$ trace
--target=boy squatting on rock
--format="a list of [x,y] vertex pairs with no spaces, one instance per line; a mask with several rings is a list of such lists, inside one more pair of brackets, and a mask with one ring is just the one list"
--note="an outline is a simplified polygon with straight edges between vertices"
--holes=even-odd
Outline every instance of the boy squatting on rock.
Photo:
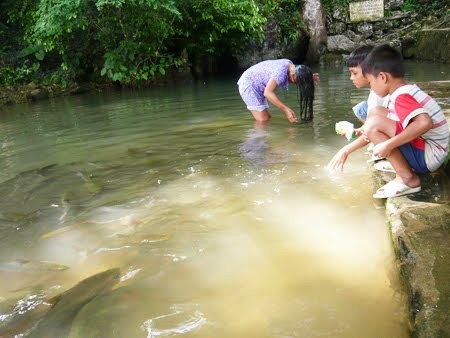
[[[373,48],[373,46],[363,45],[352,51],[347,60],[347,64],[350,74],[350,79],[356,88],[360,88],[369,87],[369,82],[364,76],[362,72],[361,64]],[[363,134],[339,150],[329,163],[328,167],[333,170],[342,170],[348,155],[356,150],[361,148],[367,145],[367,142]],[[368,113],[376,106],[386,106],[387,98],[380,97],[371,89],[367,101],[363,101],[354,106],[352,109],[356,117],[364,124],[367,118]],[[346,136],[345,134],[337,133],[341,136]],[[351,131],[353,134],[353,127]]]
[[[369,83],[362,73],[361,63],[363,62],[365,58],[370,52],[375,47],[367,45],[364,45],[359,47],[352,51],[347,60],[347,65],[349,69],[350,75],[350,79],[356,88],[360,88],[369,87]],[[379,96],[372,90],[370,90],[369,95],[367,101],[363,101],[354,106],[352,109],[356,117],[363,123],[366,121],[368,113],[373,107],[378,106],[384,106],[385,98]]]
[[445,162],[449,147],[450,130],[446,119],[438,103],[414,84],[407,84],[404,79],[405,71],[402,55],[396,50],[388,45],[381,45],[376,47],[370,52],[361,65],[363,73],[369,82],[371,90],[381,97],[390,95],[387,108],[379,106],[372,109],[364,125],[354,131],[358,135],[364,135],[367,142],[374,142],[373,154],[378,157],[387,159],[395,170],[396,178],[375,191],[374,198],[384,198],[400,196],[417,192],[421,190],[421,182],[418,174],[427,174],[436,170]]

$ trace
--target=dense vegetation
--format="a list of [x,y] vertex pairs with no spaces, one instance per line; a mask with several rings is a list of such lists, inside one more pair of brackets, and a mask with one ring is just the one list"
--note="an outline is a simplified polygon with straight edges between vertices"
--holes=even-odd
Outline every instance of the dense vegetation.
[[104,81],[117,81],[126,85],[144,83],[157,75],[164,75],[168,69],[176,68],[187,62],[186,55],[192,58],[208,55],[227,55],[244,47],[246,41],[262,38],[263,27],[268,18],[275,17],[281,22],[287,37],[293,26],[300,23],[282,14],[288,12],[298,14],[301,2],[294,0],[247,1],[235,0],[6,0],[0,4],[0,34],[3,40],[0,49],[0,84],[19,84],[29,81],[65,84],[73,80]]
[[[280,27],[283,39],[288,42],[296,39],[296,33],[301,26],[301,10],[304,0],[72,0],[2,0],[0,4],[0,85],[18,85],[33,81],[37,83],[66,85],[73,81],[86,81],[110,83],[114,82],[130,86],[144,85],[157,76],[164,76],[168,70],[176,69],[190,60],[210,55],[219,57],[231,55],[246,47],[249,42],[262,39],[264,26],[268,21],[276,21]],[[331,11],[334,4],[347,4],[350,0],[322,0],[325,8]],[[421,0],[405,0],[404,7],[424,6]],[[431,6],[440,0],[426,1],[426,6]]]

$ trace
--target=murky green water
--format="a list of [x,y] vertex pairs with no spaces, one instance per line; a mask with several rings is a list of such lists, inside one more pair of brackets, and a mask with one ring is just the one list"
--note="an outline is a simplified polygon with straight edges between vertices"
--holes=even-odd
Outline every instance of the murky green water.
[[[0,117],[0,258],[0,332],[9,335],[30,332],[30,323],[20,321],[26,314],[35,319],[39,308],[49,309],[48,300],[93,274],[112,268],[120,268],[120,280],[113,288],[77,308],[66,327],[67,336],[80,337],[407,337],[406,302],[400,285],[382,205],[371,198],[374,187],[364,151],[351,155],[343,174],[330,174],[325,167],[330,158],[346,141],[334,134],[334,122],[341,120],[356,122],[349,107],[366,98],[368,92],[352,88],[345,67],[319,69],[322,81],[316,90],[314,122],[291,125],[274,107],[272,120],[267,127],[257,127],[240,99],[234,78],[210,80],[203,83],[142,91],[102,93],[3,108]],[[417,81],[446,79],[448,75],[441,65],[429,65],[427,73],[421,73],[421,65],[415,65],[410,71]],[[280,96],[297,110],[295,87]]]

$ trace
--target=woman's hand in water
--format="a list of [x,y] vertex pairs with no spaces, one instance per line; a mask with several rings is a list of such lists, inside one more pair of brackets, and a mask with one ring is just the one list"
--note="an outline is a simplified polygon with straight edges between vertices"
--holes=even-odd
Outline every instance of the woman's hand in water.
[[292,109],[286,107],[285,114],[288,120],[292,123],[297,123],[298,121],[297,117]]
[[319,73],[313,73],[313,79],[316,84],[320,82],[320,80]]

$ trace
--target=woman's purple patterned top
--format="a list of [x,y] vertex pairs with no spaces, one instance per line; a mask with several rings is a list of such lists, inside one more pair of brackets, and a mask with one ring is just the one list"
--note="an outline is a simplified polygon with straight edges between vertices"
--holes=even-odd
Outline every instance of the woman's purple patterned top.
[[281,87],[287,90],[289,85],[288,74],[289,64],[293,64],[291,60],[285,59],[280,59],[278,60],[271,60],[263,61],[250,67],[243,73],[238,82],[238,83],[243,90],[250,86],[252,86],[255,91],[259,92],[263,95],[265,88],[271,77],[276,81],[278,87]]

